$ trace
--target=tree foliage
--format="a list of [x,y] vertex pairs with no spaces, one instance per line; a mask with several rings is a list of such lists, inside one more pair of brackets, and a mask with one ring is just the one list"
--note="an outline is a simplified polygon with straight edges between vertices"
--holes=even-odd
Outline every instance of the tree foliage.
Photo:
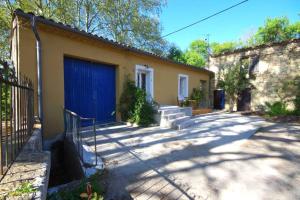
[[293,24],[292,25],[287,17],[282,17],[280,18],[272,18],[274,19],[269,18],[266,20],[264,25],[258,28],[258,30],[251,40],[253,40],[252,44],[261,44],[275,42],[280,42],[282,41],[300,37],[300,22],[297,22]]
[[14,10],[20,8],[26,12],[30,12],[65,23],[94,34],[98,34],[113,40],[131,45],[158,54],[164,54],[166,41],[161,38],[161,27],[158,20],[161,12],[161,8],[167,3],[165,1],[155,0],[83,0],[4,0],[0,2],[0,44],[2,48],[1,56],[8,56],[9,36],[11,22]]
[[202,67],[206,65],[206,61],[208,57],[208,50],[207,52],[208,47],[208,43],[204,40],[194,40],[189,46],[187,50],[183,52],[183,51],[174,45],[170,47],[167,57],[175,61],[180,62],[191,65]]
[[208,42],[205,40],[204,40],[198,39],[200,40],[196,40],[192,42],[189,46],[189,51],[196,52],[198,54],[205,60],[208,58]]
[[188,50],[189,51],[186,51],[184,55],[184,59],[186,63],[187,64],[196,66],[201,67],[205,66],[206,62],[204,58],[198,53],[196,51],[192,51]]
[[232,111],[236,102],[239,92],[240,92],[247,88],[251,87],[251,85],[249,77],[249,64],[248,60],[243,60],[233,65],[223,66],[222,70],[220,72],[220,76],[218,82],[218,87],[224,89],[224,90],[229,101],[229,110]]
[[189,46],[189,47],[185,53],[185,55],[184,55],[186,63],[192,65],[202,67],[206,65],[206,61],[208,57],[208,45],[207,41],[203,40],[194,40]]
[[258,28],[258,30],[251,37],[247,38],[247,40],[243,42],[239,41],[229,41],[221,43],[216,42],[212,42],[209,46],[211,50],[208,50],[206,40],[196,40],[191,43],[188,49],[184,54],[185,54],[189,51],[196,52],[200,56],[196,56],[194,53],[190,53],[184,57],[186,58],[185,62],[190,61],[190,63],[197,64],[201,63],[200,67],[204,63],[196,59],[201,59],[205,61],[210,52],[213,54],[219,54],[230,51],[240,48],[259,45],[262,44],[275,42],[279,42],[296,38],[300,38],[300,22],[291,23],[287,17],[278,17],[274,18],[270,18],[266,19],[265,24]]
[[228,42],[220,43],[214,42],[210,45],[211,47],[212,53],[215,54],[219,54],[229,51],[231,51],[237,48],[240,45],[236,42]]
[[180,62],[184,63],[186,62],[184,56],[184,52],[179,48],[174,45],[172,45],[169,49],[167,57],[168,58],[177,62]]

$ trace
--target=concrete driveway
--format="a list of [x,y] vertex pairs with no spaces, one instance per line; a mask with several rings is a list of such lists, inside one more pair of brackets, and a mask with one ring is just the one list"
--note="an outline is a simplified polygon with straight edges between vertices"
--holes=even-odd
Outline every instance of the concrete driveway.
[[[297,174],[297,167],[282,158],[283,152],[279,149],[268,149],[271,153],[260,147],[253,146],[247,147],[248,142],[246,139],[256,132],[259,127],[268,125],[259,117],[248,117],[237,114],[213,113],[195,118],[198,124],[185,130],[178,131],[156,127],[146,128],[136,128],[124,126],[113,126],[97,130],[97,144],[98,154],[102,156],[108,169],[107,184],[107,199],[121,200],[126,199],[224,199],[273,199],[276,191],[275,199],[293,199],[300,196],[299,192],[294,191],[291,185],[287,186],[286,176],[292,176],[291,179],[297,178],[294,184],[299,182],[299,173]],[[276,167],[279,162],[283,170],[286,164],[295,169],[293,175],[281,174]],[[284,193],[279,190],[281,184],[284,190],[289,190]],[[87,138],[88,143],[92,144],[92,138]]]

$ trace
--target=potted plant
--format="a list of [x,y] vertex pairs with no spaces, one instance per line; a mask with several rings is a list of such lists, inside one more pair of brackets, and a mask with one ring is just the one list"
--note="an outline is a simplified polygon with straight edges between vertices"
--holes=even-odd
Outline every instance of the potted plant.
[[201,90],[197,88],[193,88],[192,92],[190,96],[190,102],[192,106],[193,109],[197,109],[198,108],[203,95],[202,96],[202,92]]

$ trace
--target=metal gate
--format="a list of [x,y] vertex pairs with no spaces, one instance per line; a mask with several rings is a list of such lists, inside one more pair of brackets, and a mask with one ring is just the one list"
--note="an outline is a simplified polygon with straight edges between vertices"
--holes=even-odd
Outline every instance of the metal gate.
[[97,123],[107,123],[115,121],[116,97],[115,91],[116,91],[115,71],[115,67],[107,65],[65,57],[64,60],[64,74],[65,108],[74,112],[83,117],[88,118],[95,118]]

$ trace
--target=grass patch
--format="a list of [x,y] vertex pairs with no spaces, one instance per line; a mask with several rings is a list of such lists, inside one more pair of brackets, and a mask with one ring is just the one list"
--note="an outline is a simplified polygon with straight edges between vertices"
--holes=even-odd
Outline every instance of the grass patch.
[[[96,173],[96,174],[82,180],[79,185],[59,191],[48,196],[47,197],[48,200],[58,200],[56,199],[63,200],[80,200],[84,199],[99,200],[103,200],[104,190],[103,183],[102,185],[101,177],[102,177],[100,173]],[[89,191],[88,187],[91,186]]]

